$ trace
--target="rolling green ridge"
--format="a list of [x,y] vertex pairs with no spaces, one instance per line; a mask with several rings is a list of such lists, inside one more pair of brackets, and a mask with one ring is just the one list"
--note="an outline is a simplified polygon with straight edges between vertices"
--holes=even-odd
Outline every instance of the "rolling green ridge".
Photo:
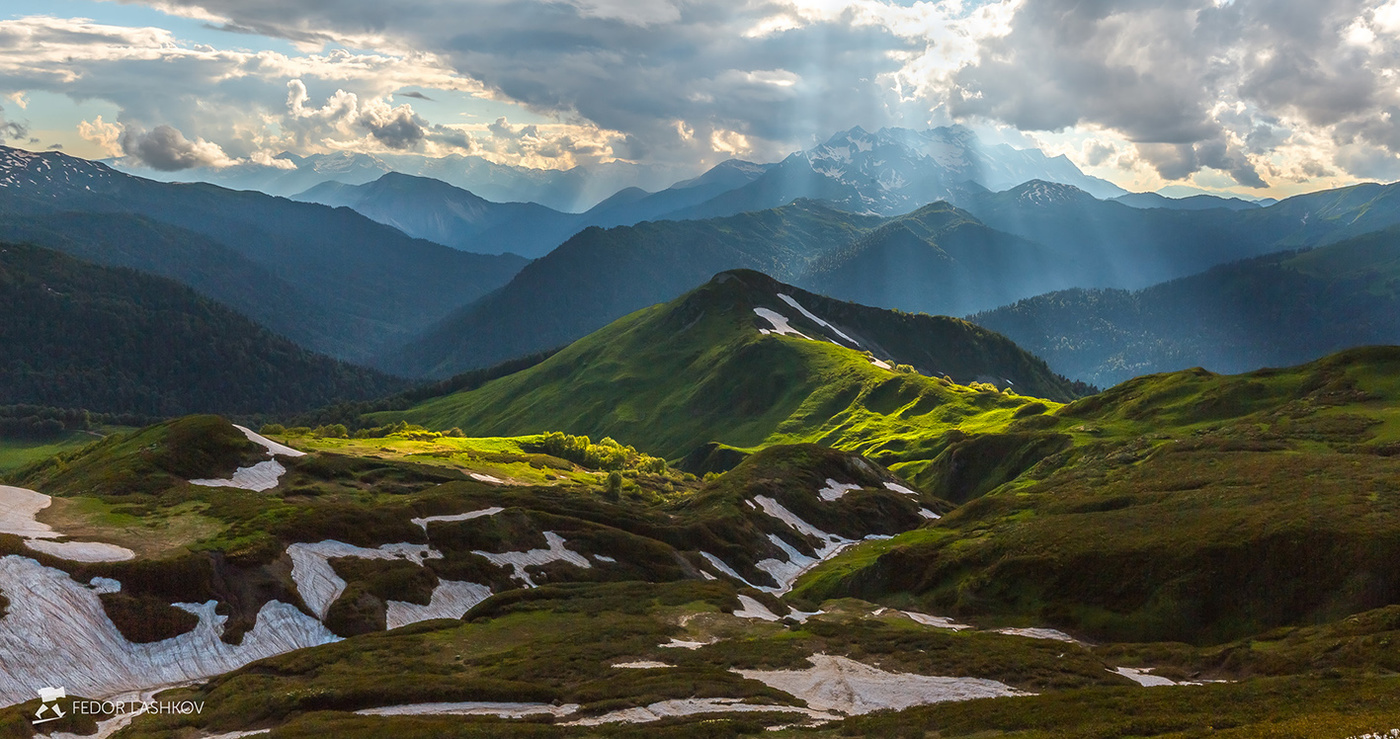
[[1075,289],[1042,295],[968,317],[975,323],[1007,335],[1068,376],[1105,387],[1142,374],[1200,366],[1219,372],[1241,372],[1264,366],[1291,366],[1354,346],[1400,343],[1400,230],[1391,228],[1307,251],[1266,256],[1211,269],[1207,272],[1136,291]]
[[[755,271],[726,272],[679,299],[634,313],[573,344],[538,365],[471,390],[428,400],[406,411],[374,415],[377,422],[401,419],[439,429],[459,427],[471,435],[521,435],[555,429],[596,437],[609,436],[668,458],[680,458],[712,440],[739,447],[811,441],[867,454],[887,465],[919,457],[938,436],[960,424],[1003,429],[1032,398],[965,386],[981,380],[1047,399],[1071,400],[1072,384],[1050,373],[1041,362],[1002,337],[957,319],[898,313],[831,300],[785,285]],[[777,311],[808,338],[761,334],[760,328],[771,327],[755,310]],[[850,338],[818,325],[777,297],[785,293]],[[872,358],[880,358],[889,368],[874,366]],[[918,372],[894,370],[901,363]]]
[[969,502],[931,527],[898,537],[850,564],[835,559],[800,581],[795,593],[811,602],[840,595],[855,595],[1005,623],[1049,623],[1097,638],[1126,641],[1170,640],[1209,644],[1288,625],[1322,623],[1400,601],[1400,580],[1391,564],[1400,554],[1400,414],[1400,347],[1350,350],[1301,367],[1222,377],[1198,370],[1142,377],[1010,427],[1023,445],[1037,438],[1068,437],[1070,444]]
[[229,413],[290,412],[336,402],[377,397],[403,387],[403,381],[310,352],[174,282],[126,269],[95,266],[44,248],[5,243],[0,246],[0,378],[0,405],[23,404],[87,409],[92,412],[168,416],[216,410]]

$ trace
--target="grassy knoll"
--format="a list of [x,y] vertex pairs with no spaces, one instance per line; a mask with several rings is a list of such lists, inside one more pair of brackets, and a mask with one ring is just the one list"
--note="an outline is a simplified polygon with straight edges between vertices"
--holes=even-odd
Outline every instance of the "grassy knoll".
[[[429,400],[407,411],[376,414],[376,422],[403,419],[437,429],[459,427],[471,435],[520,435],[556,430],[611,438],[675,460],[713,441],[748,450],[774,444],[815,442],[865,454],[886,465],[928,457],[948,430],[989,431],[1005,428],[1032,399],[1002,392],[974,380],[985,376],[1023,392],[1068,400],[1070,385],[1002,337],[957,319],[902,314],[825,299],[778,283],[756,272],[726,273],[682,298],[628,315],[535,366],[472,390]],[[893,366],[905,362],[924,374],[874,366],[869,355],[821,337],[841,337],[809,320],[776,296],[788,293]],[[768,325],[753,309],[776,310],[812,340],[759,333]]]

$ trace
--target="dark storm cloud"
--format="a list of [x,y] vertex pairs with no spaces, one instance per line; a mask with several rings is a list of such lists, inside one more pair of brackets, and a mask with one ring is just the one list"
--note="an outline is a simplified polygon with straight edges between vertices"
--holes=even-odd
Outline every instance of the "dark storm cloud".
[[122,133],[120,143],[127,156],[139,161],[154,169],[162,171],[176,171],[204,166],[219,166],[229,163],[228,158],[217,145],[202,140],[190,141],[178,130],[168,125],[160,125],[149,131],[129,128]]

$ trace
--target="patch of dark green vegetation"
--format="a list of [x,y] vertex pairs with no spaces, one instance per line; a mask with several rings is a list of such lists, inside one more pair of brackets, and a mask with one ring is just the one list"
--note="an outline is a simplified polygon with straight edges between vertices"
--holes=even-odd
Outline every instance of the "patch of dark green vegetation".
[[129,641],[136,643],[150,643],[184,634],[194,629],[199,620],[196,615],[172,605],[168,600],[148,595],[135,595],[125,592],[103,594],[99,596],[105,612],[121,634]]
[[439,580],[433,570],[402,560],[376,560],[348,557],[332,559],[330,563],[336,572],[347,584],[343,593],[331,606],[325,619],[326,626],[336,634],[344,637],[384,630],[386,626],[386,602],[392,600],[427,605]]

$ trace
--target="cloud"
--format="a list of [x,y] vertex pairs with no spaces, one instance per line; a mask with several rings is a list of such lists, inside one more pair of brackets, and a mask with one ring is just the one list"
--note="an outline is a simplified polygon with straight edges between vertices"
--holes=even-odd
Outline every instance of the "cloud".
[[373,137],[392,149],[405,150],[416,148],[426,137],[426,121],[416,114],[407,103],[392,108],[388,103],[378,100],[372,100],[361,108],[357,121],[358,125],[367,130]]
[[29,138],[29,129],[26,124],[15,121],[9,120],[5,113],[4,108],[0,106],[0,144],[4,144],[8,141],[22,141]]
[[98,114],[93,121],[79,121],[77,128],[80,137],[94,143],[108,156],[119,157],[123,155],[122,147],[120,142],[123,130],[121,125],[104,121],[102,116]]
[[120,145],[127,156],[158,171],[176,171],[198,167],[224,167],[239,163],[228,157],[217,144],[201,139],[190,141],[178,130],[168,125],[160,125],[149,131],[142,131],[128,128],[121,134]]
[[412,98],[427,101],[433,101],[434,99],[420,92],[414,91],[410,91],[406,92],[401,92],[395,93],[395,96]]

